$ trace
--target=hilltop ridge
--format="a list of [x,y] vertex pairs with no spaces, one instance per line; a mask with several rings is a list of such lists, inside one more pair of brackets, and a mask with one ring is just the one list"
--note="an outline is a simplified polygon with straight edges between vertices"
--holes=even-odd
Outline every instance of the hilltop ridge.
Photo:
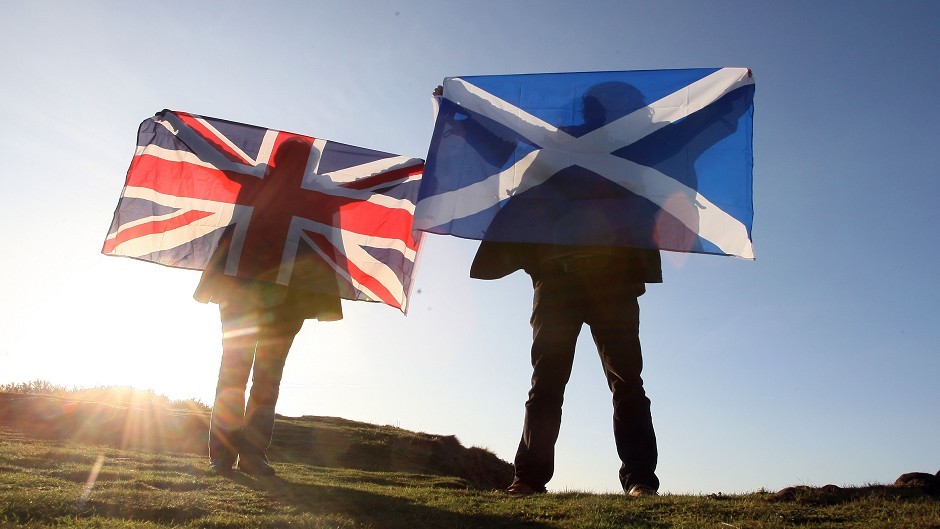
[[[152,393],[124,388],[98,388],[94,391],[62,392],[55,394],[36,394],[16,392],[0,392],[0,426],[8,426],[38,438],[107,445],[115,448],[202,454],[206,451],[209,413],[204,405],[188,401],[174,402]],[[456,477],[468,487],[483,489],[504,488],[512,480],[512,466],[484,448],[463,446],[455,436],[415,432],[391,426],[382,426],[335,417],[306,416],[288,417],[277,415],[274,440],[268,453],[273,462],[291,462],[319,466],[375,471],[417,473]]]

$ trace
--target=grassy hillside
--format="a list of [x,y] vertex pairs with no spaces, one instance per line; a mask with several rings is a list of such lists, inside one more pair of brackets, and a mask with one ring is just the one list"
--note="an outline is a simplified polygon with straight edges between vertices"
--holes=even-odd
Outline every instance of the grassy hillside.
[[[123,388],[97,389],[62,395],[0,392],[0,426],[10,426],[32,437],[157,452],[182,452],[201,455],[206,453],[209,411],[199,406],[181,406],[151,393]],[[278,416],[275,425],[274,442],[267,454],[273,461],[381,472],[409,472],[448,476],[464,480],[466,486],[478,488],[505,488],[512,480],[512,466],[484,449],[463,447],[455,437],[413,432],[389,426],[380,426],[331,417],[310,417],[290,418]]]
[[149,397],[115,402],[86,402],[63,396],[0,393],[0,527],[238,528],[242,527],[363,528],[413,529],[418,528],[755,528],[805,527],[818,528],[940,528],[939,492],[926,486],[799,489],[731,496],[668,496],[634,499],[614,494],[563,493],[517,498],[495,491],[511,477],[510,466],[483,449],[462,447],[457,439],[325,417],[278,418],[271,458],[279,474],[271,478],[255,478],[238,473],[226,478],[205,473],[205,411],[152,401]]

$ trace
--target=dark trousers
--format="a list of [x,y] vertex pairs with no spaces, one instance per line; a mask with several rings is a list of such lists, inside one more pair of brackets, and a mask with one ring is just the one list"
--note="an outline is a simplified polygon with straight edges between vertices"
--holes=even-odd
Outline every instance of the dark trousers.
[[[275,407],[279,394],[279,388],[288,352],[295,336],[302,326],[304,318],[282,310],[275,309],[244,308],[232,303],[221,303],[220,307],[223,335],[223,350],[209,432],[209,459],[229,463],[235,462],[236,456],[265,458],[265,451],[271,442],[275,417]],[[253,378],[246,406],[245,396],[249,375]]]
[[554,474],[554,448],[560,429],[564,391],[572,370],[576,341],[583,324],[589,324],[613,397],[613,431],[618,454],[622,462],[619,477],[625,491],[637,483],[658,489],[659,481],[655,473],[658,455],[649,401],[645,393],[641,376],[642,360],[639,336],[639,307],[637,297],[644,292],[645,285],[626,282],[607,269],[598,271],[533,273],[534,299],[532,316],[533,340],[531,355],[533,371],[526,409],[523,433],[515,458],[516,479],[541,490]]

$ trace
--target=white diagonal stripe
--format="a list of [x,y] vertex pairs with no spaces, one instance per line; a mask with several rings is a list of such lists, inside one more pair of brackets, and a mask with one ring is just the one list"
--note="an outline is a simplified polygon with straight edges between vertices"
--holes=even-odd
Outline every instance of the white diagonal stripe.
[[611,181],[649,200],[670,214],[692,230],[727,253],[747,258],[754,258],[752,245],[747,234],[746,227],[739,221],[708,200],[705,196],[676,180],[668,177],[655,169],[613,156],[605,157],[587,157],[577,162],[580,166],[597,173],[602,174]]
[[[309,181],[305,181],[301,188],[343,198],[353,201],[371,202],[388,208],[399,209],[414,212],[416,206],[411,200],[403,198],[401,199],[371,191],[367,189],[353,189],[344,187],[328,180],[319,175],[313,175]],[[414,177],[394,182],[390,182],[385,185],[394,185],[398,183],[419,179],[420,175]]]
[[241,148],[236,145],[201,116],[192,115],[196,121],[203,125],[206,128],[221,141],[231,149],[247,163],[254,165],[258,163],[255,159],[244,152]]
[[149,144],[145,146],[138,146],[134,155],[147,155],[171,162],[181,162],[210,169],[218,170],[219,168],[212,164],[201,159],[191,152],[169,149],[164,148],[153,144]]
[[319,138],[314,140],[310,152],[308,156],[307,165],[305,169],[303,180],[305,181],[315,179],[319,173],[319,167],[327,141]]
[[434,195],[423,200],[423,204],[432,204],[423,211],[433,210],[433,216],[416,216],[414,222],[416,229],[432,228],[449,219],[460,219],[483,211],[512,196],[517,195],[548,180],[557,171],[553,168],[558,166],[547,161],[551,154],[560,152],[542,149],[529,153],[507,169],[486,179],[455,190]]
[[[220,214],[225,214],[230,218],[236,205],[228,202],[223,202],[166,194],[158,192],[153,189],[139,186],[126,186],[121,198],[130,198],[145,199],[163,206],[182,210],[183,213],[194,210],[210,212]],[[121,229],[142,223],[140,220],[121,225]],[[219,226],[228,225],[228,220],[222,222]],[[147,217],[151,219],[158,217]]]
[[748,76],[748,68],[723,68],[691,84],[605,126],[590,132],[575,140],[575,144],[567,147],[571,150],[581,152],[602,152],[609,153],[633,143],[666,126],[686,117],[716,101],[733,90],[753,83],[753,79]]
[[418,160],[402,156],[397,156],[373,161],[336,171],[321,174],[329,177],[335,182],[342,183],[351,182],[359,179],[369,177],[384,172],[394,170],[418,163]]
[[227,203],[202,200],[163,194],[147,188],[131,186],[125,188],[123,197],[146,199],[166,207],[179,208],[179,211],[166,215],[145,217],[123,224],[112,234],[108,235],[108,240],[115,238],[124,230],[152,222],[157,222],[179,216],[194,210],[205,211],[212,214],[195,222],[165,232],[138,237],[124,242],[114,248],[110,254],[138,257],[165,250],[171,249],[217,230],[231,222],[235,205]]
[[401,305],[404,311],[406,301],[404,287],[396,273],[384,263],[377,260],[364,249],[364,245],[399,250],[410,262],[415,260],[417,252],[409,248],[400,239],[389,239],[359,234],[299,217],[293,217],[278,276],[277,282],[285,285],[289,284],[300,240],[304,241],[323,258],[336,273],[356,289],[363,292],[371,299],[377,301],[381,299],[378,295],[354,279],[347,270],[340,266],[330,257],[326,256],[319,247],[304,231],[314,232],[324,236],[332,245],[345,254],[346,259],[368,275],[373,277],[384,286]]
[[[236,162],[229,159],[181,120],[174,114],[170,112],[165,114],[158,122],[170,131],[200,157],[204,161],[201,165],[214,167],[223,171],[231,171],[257,177],[262,179],[267,167],[266,163],[257,164]],[[262,143],[262,152],[269,158],[273,137],[269,138],[270,133],[276,135],[276,131],[267,131]]]
[[269,129],[267,129],[262,139],[262,142],[259,148],[258,158],[254,161],[254,165],[267,165],[271,158],[278,134],[278,131]]
[[450,78],[444,80],[444,88],[445,98],[455,103],[505,126],[517,132],[538,145],[542,145],[553,142],[556,132],[568,137],[568,135],[554,126],[498,97],[491,94],[459,78]]

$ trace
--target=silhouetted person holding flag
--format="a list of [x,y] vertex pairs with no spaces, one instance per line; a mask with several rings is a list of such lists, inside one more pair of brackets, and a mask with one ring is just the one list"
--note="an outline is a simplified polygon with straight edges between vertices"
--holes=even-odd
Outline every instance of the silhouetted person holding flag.
[[[625,492],[631,496],[656,495],[660,482],[655,472],[658,454],[650,407],[641,376],[643,366],[639,333],[639,296],[645,292],[645,284],[663,282],[659,250],[606,245],[505,242],[531,239],[534,228],[542,240],[576,241],[579,234],[591,233],[594,241],[616,240],[618,227],[607,220],[599,206],[614,193],[625,192],[602,179],[592,178],[585,169],[573,165],[553,175],[543,183],[509,199],[490,224],[471,266],[470,277],[481,279],[498,279],[521,269],[531,276],[535,296],[530,320],[533,333],[531,360],[533,371],[521,439],[514,459],[515,477],[507,492],[521,496],[544,492],[554,472],[554,449],[560,430],[564,392],[571,373],[577,339],[584,323],[590,327],[613,398],[613,428],[617,451],[622,463],[618,476]],[[613,120],[612,105],[644,108],[642,95],[628,83],[612,82],[593,86],[583,97],[583,124],[562,128],[576,138]],[[494,137],[486,138],[488,161],[499,168],[514,150],[514,139]],[[453,123],[451,133],[471,136],[494,133],[476,126],[472,119]],[[442,96],[441,86],[434,95]]]
[[[276,472],[269,464],[265,453],[272,439],[276,405],[283,370],[291,344],[307,318],[329,321],[342,319],[342,310],[334,272],[318,259],[304,261],[306,275],[310,278],[311,269],[318,280],[299,288],[275,283],[281,262],[290,215],[279,214],[279,202],[300,188],[311,147],[310,140],[292,137],[277,146],[261,187],[254,187],[251,197],[243,196],[247,191],[240,193],[236,203],[253,205],[250,227],[244,237],[239,256],[239,272],[249,271],[252,278],[238,277],[224,273],[234,237],[234,225],[230,226],[202,276],[194,296],[198,301],[218,303],[220,309],[223,337],[223,350],[209,432],[210,469],[222,473],[230,472],[237,461],[239,470],[256,475],[272,475]],[[252,382],[246,405],[245,397],[249,374]]]

